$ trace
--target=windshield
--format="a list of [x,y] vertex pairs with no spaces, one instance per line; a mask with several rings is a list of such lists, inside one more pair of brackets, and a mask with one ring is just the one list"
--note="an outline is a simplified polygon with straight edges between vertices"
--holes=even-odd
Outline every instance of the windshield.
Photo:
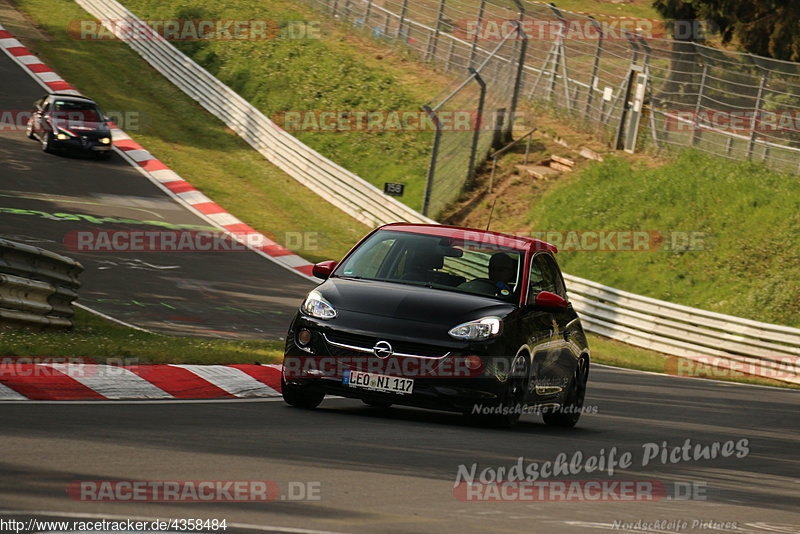
[[497,244],[478,241],[474,234],[469,238],[455,238],[386,230],[381,230],[374,234],[357,248],[336,270],[335,276],[342,277],[386,281],[425,286],[432,288],[494,297],[509,302],[517,302],[521,286],[524,251]]
[[55,100],[51,114],[54,119],[66,121],[69,123],[78,125],[82,123],[96,123],[103,122],[103,115],[98,107],[89,103],[65,100]]

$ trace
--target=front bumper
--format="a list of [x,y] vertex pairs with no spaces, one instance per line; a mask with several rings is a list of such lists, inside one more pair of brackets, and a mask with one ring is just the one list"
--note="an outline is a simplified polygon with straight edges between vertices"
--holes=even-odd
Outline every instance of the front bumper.
[[[497,377],[491,370],[495,368],[487,365],[473,370],[466,363],[465,356],[476,355],[487,361],[495,359],[492,354],[493,344],[485,343],[476,347],[455,341],[448,346],[406,342],[388,338],[401,355],[381,359],[367,351],[371,344],[357,341],[368,339],[366,335],[331,328],[326,324],[300,315],[295,320],[287,335],[284,358],[283,377],[286,382],[302,385],[312,385],[329,394],[379,403],[396,404],[460,412],[471,412],[476,405],[495,406],[500,403],[506,388],[505,377]],[[366,389],[344,383],[344,374],[350,369],[391,376],[414,379],[413,393],[404,394]],[[297,343],[297,330],[307,327],[312,333],[312,340],[304,347]],[[343,337],[348,343],[342,343]]]

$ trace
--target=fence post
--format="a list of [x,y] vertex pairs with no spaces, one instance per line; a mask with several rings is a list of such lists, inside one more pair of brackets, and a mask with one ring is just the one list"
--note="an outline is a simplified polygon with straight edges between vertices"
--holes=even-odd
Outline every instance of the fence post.
[[431,58],[435,61],[438,44],[440,33],[440,27],[442,20],[444,12],[445,4],[446,0],[440,0],[439,8],[435,25],[435,28],[432,45],[430,50],[430,54],[427,59]]
[[[564,87],[565,105],[567,109],[567,112],[571,112],[571,108],[569,90],[569,78],[566,61],[566,52],[564,43],[567,33],[567,24],[566,20],[556,6],[552,2],[549,6],[559,19],[561,23],[561,29],[558,42],[559,48],[557,58],[561,64]],[[554,73],[551,89],[555,90],[556,77]]]
[[451,40],[449,49],[448,53],[447,66],[447,70],[453,69],[452,68],[452,63],[455,45],[455,40]]
[[344,12],[344,16],[345,20],[349,19],[350,13],[350,0],[345,0]]
[[373,3],[373,0],[369,0],[367,4],[366,10],[365,12],[364,23],[366,28],[369,28],[369,19]]
[[466,179],[469,180],[474,176],[474,169],[475,165],[477,148],[483,119],[483,110],[485,101],[486,89],[486,84],[477,71],[473,68],[469,66],[468,70],[473,75],[475,80],[480,85],[480,92],[477,115],[477,119],[473,136],[467,175]]
[[594,18],[590,16],[590,21],[598,33],[598,40],[593,63],[590,86],[588,90],[585,112],[585,116],[587,119],[590,117],[593,94],[597,87],[596,87],[598,78],[597,74],[599,67],[599,62],[603,44],[603,36],[602,27]]
[[755,109],[752,117],[750,126],[751,130],[750,140],[748,145],[747,158],[751,161],[756,139],[757,118],[760,112],[764,91],[766,87],[768,76],[768,71],[762,75],[757,96]]
[[436,113],[427,105],[423,105],[423,108],[434,121],[436,128],[433,145],[431,159],[429,165],[426,180],[426,184],[422,212],[424,216],[428,215],[432,187],[435,177],[435,171],[441,137],[441,123]]
[[[517,68],[507,124],[504,135],[507,140],[511,139],[513,135],[513,128],[515,119],[515,115],[522,83],[522,79],[524,72],[524,63],[527,50],[528,38],[524,32],[521,21],[517,23],[517,32],[522,42],[517,63]],[[521,9],[522,7],[518,0],[515,0]],[[525,12],[521,11],[520,21]]]
[[398,34],[398,38],[402,38],[404,41],[406,40],[403,32],[403,28],[407,11],[408,0],[403,0],[403,2],[399,19]]
[[338,0],[334,0],[334,2],[332,8],[332,17],[336,18],[336,13],[338,5]]
[[485,8],[486,0],[481,0],[479,8],[477,23],[475,34],[473,37],[469,60],[469,67],[472,67],[475,57],[477,45],[478,38],[481,32],[481,28],[483,23],[483,19]]
[[700,86],[694,112],[694,127],[691,145],[694,146],[699,142],[700,134],[700,129],[699,112],[701,108],[703,95],[708,71],[708,64],[704,62],[701,78]]

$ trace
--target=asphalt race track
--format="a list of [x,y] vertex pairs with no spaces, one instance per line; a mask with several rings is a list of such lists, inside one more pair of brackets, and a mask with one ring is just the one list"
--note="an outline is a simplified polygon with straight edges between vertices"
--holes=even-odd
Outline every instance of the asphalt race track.
[[[496,430],[471,426],[459,415],[404,408],[372,409],[350,399],[327,398],[316,412],[292,408],[279,401],[200,403],[6,403],[2,406],[0,500],[3,509],[94,514],[98,517],[207,518],[263,527],[279,526],[345,532],[611,532],[615,521],[697,521],[736,522],[736,528],[677,529],[659,528],[650,532],[800,532],[800,419],[797,392],[598,368],[594,369],[586,404],[598,414],[585,416],[574,430],[555,430],[543,425],[537,415],[526,415],[514,430]],[[638,502],[466,502],[456,499],[453,488],[459,464],[478,463],[478,469],[512,465],[522,455],[525,463],[554,461],[559,453],[607,456],[615,446],[619,455],[630,451],[632,464],[608,477],[607,472],[561,477],[557,480],[646,481],[666,487],[664,499]],[[286,499],[271,502],[165,503],[129,502],[86,502],[66,496],[69,484],[88,480],[193,481],[274,481]],[[708,460],[683,460],[662,464],[660,453],[644,467],[646,443],[680,448],[688,438],[693,446],[747,439],[746,455]],[[318,500],[290,500],[288,491],[290,484],[309,484]],[[2,518],[23,517],[23,513],[3,513]],[[675,492],[689,500],[667,499]]]
[[[212,229],[207,223],[170,198],[116,154],[106,161],[42,153],[38,143],[27,138],[25,132],[0,129],[0,236],[57,252],[80,260],[87,270],[81,275],[80,303],[124,321],[155,331],[216,337],[277,338],[283,336],[300,300],[313,285],[311,281],[250,251],[149,252],[107,251],[79,252],[69,249],[66,244],[76,231],[195,229]],[[0,110],[31,111],[33,102],[45,91],[4,54],[0,54]],[[138,224],[94,221],[107,217],[135,220]]]

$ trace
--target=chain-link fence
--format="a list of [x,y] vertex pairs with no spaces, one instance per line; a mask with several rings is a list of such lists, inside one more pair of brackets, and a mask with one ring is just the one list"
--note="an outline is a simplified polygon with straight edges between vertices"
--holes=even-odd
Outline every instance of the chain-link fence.
[[[650,19],[604,18],[560,10],[554,6],[527,0],[313,0],[314,4],[336,18],[364,29],[376,38],[393,41],[414,50],[421,59],[435,63],[447,71],[471,76],[466,69],[482,67],[479,75],[486,87],[484,108],[494,112],[498,107],[506,110],[504,133],[507,140],[516,103],[523,99],[546,104],[593,127],[612,147],[634,151],[646,145],[692,147],[720,156],[761,161],[778,170],[800,173],[800,64],[712,48],[693,41],[666,38],[676,35],[697,40],[702,27],[697,21],[676,21],[674,25]],[[438,155],[431,160],[433,170],[430,209],[432,214],[458,195],[473,169],[463,169],[464,161],[480,165],[486,149],[473,158],[474,138],[443,133]],[[478,98],[477,84],[470,83],[463,98],[450,102],[449,106],[475,106]]]

